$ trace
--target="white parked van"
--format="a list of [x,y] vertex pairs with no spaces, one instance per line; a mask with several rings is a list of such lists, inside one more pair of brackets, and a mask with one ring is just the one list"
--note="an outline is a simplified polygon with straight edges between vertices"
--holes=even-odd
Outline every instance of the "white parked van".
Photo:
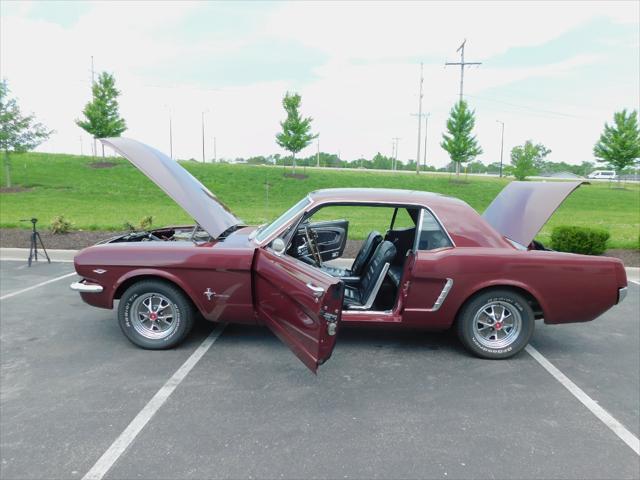
[[616,177],[616,172],[614,171],[596,170],[589,174],[587,178],[590,179],[615,179]]

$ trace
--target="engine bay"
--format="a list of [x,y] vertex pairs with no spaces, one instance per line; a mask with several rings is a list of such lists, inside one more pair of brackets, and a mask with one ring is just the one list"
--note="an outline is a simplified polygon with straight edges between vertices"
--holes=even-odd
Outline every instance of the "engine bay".
[[192,241],[198,243],[206,242],[212,240],[211,236],[198,225],[192,226],[168,227],[146,231],[133,231],[107,239],[98,244],[119,243],[147,242],[152,241]]

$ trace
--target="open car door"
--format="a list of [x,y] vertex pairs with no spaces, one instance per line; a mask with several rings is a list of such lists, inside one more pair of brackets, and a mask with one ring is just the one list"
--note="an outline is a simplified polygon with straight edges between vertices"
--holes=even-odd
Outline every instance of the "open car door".
[[332,277],[319,269],[286,255],[278,255],[268,247],[257,249],[254,264],[254,283],[256,307],[267,325],[296,355],[313,372],[332,355],[341,316],[344,288],[339,278]]

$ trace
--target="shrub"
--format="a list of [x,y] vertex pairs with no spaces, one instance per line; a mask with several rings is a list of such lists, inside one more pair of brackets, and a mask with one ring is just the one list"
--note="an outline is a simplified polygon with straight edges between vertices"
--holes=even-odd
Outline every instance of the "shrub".
[[153,216],[146,216],[142,218],[141,219],[138,227],[140,231],[149,230],[152,226],[153,220]]
[[62,234],[67,233],[71,230],[73,226],[72,222],[68,220],[62,215],[56,215],[51,221],[49,226],[50,230],[53,234]]
[[123,228],[131,232],[141,231],[145,231],[151,229],[153,222],[153,216],[146,216],[141,218],[137,226],[131,222],[127,221],[123,223]]
[[583,254],[592,255],[601,255],[606,249],[606,243],[610,236],[606,230],[574,226],[560,226],[554,228],[551,237],[551,243],[552,249],[559,251]]

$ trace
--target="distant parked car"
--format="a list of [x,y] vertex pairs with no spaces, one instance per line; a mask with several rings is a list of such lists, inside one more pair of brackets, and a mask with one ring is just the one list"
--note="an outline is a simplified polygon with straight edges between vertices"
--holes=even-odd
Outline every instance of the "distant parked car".
[[[628,283],[621,260],[549,251],[533,239],[562,201],[583,182],[510,182],[481,215],[459,199],[422,191],[348,188],[318,190],[308,194],[273,222],[259,227],[246,226],[215,195],[176,162],[155,149],[131,139],[115,138],[100,140],[124,156],[194,217],[197,225],[169,227],[121,235],[81,251],[75,257],[75,270],[82,279],[71,286],[90,305],[110,309],[119,298],[118,319],[125,336],[138,346],[149,349],[171,348],[183,341],[192,327],[196,311],[209,321],[267,325],[313,372],[331,356],[341,324],[361,326],[388,325],[435,330],[455,328],[464,345],[477,356],[493,359],[510,357],[526,347],[538,318],[549,324],[591,321],[625,298]],[[347,219],[324,217],[332,206],[350,207],[350,211],[375,207],[389,216],[385,235],[371,230],[349,269],[342,269],[327,263],[343,255],[350,225]],[[150,356],[148,362],[162,361]]]
[[607,179],[611,180],[616,179],[616,172],[611,170],[596,170],[589,174],[587,178],[592,179]]

